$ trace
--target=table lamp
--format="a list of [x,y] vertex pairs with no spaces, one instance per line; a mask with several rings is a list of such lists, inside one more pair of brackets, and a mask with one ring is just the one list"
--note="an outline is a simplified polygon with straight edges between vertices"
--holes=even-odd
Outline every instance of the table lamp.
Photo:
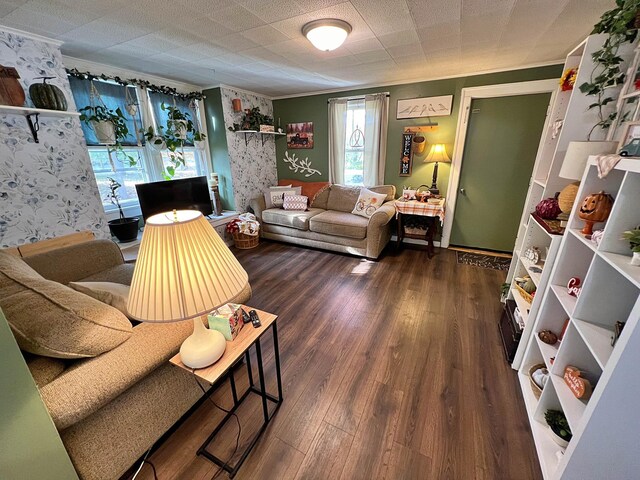
[[559,174],[559,177],[576,181],[566,186],[558,195],[558,204],[565,217],[571,212],[578,190],[587,162],[589,156],[594,155],[613,153],[617,146],[617,142],[598,141],[574,141],[569,143],[562,164]]
[[432,185],[430,188],[430,192],[435,195],[439,194],[439,189],[437,188],[437,184],[438,162],[449,162],[451,161],[446,152],[445,145],[443,144],[433,144],[428,155],[424,160],[424,163],[431,163],[435,162],[435,164],[433,172]]
[[222,333],[205,328],[201,317],[234,298],[245,288],[249,276],[216,232],[199,211],[191,210],[173,211],[150,216],[146,221],[128,299],[128,312],[132,318],[146,322],[173,322],[194,319],[194,332],[183,343],[180,349],[181,362],[192,368],[203,368],[217,361],[222,355],[226,347],[226,341]]

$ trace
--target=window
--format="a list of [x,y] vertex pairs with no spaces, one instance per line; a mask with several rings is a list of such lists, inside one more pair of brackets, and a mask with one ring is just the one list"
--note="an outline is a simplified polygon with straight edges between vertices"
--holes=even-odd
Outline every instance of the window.
[[329,100],[329,179],[332,183],[370,186],[384,184],[388,114],[388,93],[376,93],[357,98],[337,98]]
[[363,99],[361,100],[351,100],[347,102],[347,107],[345,145],[344,183],[348,185],[363,185],[364,179],[364,137],[365,115],[365,103]]
[[[137,160],[137,164],[133,166],[120,154],[109,150],[108,146],[100,145],[91,126],[81,122],[88,148],[90,158],[104,208],[107,213],[116,212],[117,208],[107,199],[108,187],[108,178],[115,178],[122,186],[119,191],[122,207],[138,210],[139,206],[135,184],[165,180],[164,173],[167,167],[172,165],[168,150],[158,151],[149,146],[145,146],[144,137],[137,131],[142,128],[146,129],[150,126],[166,125],[168,113],[161,108],[162,103],[169,105],[176,105],[183,113],[188,113],[195,125],[199,124],[197,103],[192,105],[189,101],[176,98],[170,95],[147,92],[137,87],[123,86],[112,82],[94,81],[94,87],[99,94],[100,99],[92,98],[91,81],[70,77],[70,82],[75,102],[79,109],[87,105],[102,103],[109,109],[120,108],[124,114],[130,134],[123,144],[124,153]],[[184,150],[185,165],[175,170],[174,179],[197,176],[208,176],[207,160],[203,153],[195,149],[192,144],[185,143]],[[126,105],[134,100],[139,106],[135,119],[126,110]]]

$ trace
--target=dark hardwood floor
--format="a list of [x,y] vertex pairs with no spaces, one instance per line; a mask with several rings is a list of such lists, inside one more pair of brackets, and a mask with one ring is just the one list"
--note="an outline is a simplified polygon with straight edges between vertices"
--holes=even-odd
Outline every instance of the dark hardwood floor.
[[[284,403],[237,475],[237,479],[542,479],[515,371],[505,362],[497,328],[500,309],[499,288],[505,277],[504,272],[457,264],[454,252],[441,250],[429,261],[425,251],[406,249],[398,253],[391,247],[378,262],[353,257],[265,241],[256,249],[236,252],[250,278],[253,290],[252,306],[278,315]],[[223,415],[207,401],[171,435],[149,459],[155,464],[159,479],[211,479],[219,468],[194,453]],[[262,418],[257,396],[239,409],[242,445]],[[209,449],[226,459],[233,452],[238,426],[232,419]],[[271,391],[275,390],[271,336],[264,341]],[[211,398],[228,409],[231,405],[229,389],[225,384]],[[153,479],[150,467],[145,467],[137,479]],[[226,472],[216,478],[227,478]]]

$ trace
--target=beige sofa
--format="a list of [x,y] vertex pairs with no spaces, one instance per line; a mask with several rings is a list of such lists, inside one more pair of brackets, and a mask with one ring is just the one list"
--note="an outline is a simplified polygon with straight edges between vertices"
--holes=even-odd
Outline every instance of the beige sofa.
[[395,214],[394,200],[396,191],[394,185],[382,185],[368,188],[374,192],[387,194],[385,202],[369,219],[351,213],[358,199],[360,188],[333,184],[315,198],[308,211],[289,211],[278,208],[266,209],[264,196],[257,197],[250,202],[250,206],[261,224],[260,234],[264,238],[361,256],[376,260],[391,238],[391,220]]
[[[24,353],[27,363],[79,476],[84,479],[117,479],[202,397],[202,392],[192,375],[167,363],[193,329],[192,321],[161,324],[142,323],[133,327],[128,338],[113,349],[92,358],[63,359]],[[8,298],[16,294],[16,283],[10,284],[11,292],[6,292],[16,265],[21,273],[25,271],[24,261],[38,273],[32,272],[35,279],[43,278],[64,284],[73,281],[105,281],[130,284],[134,266],[124,263],[119,247],[109,240],[96,240],[20,259],[0,252],[0,307],[9,304]],[[251,297],[251,290],[248,283],[244,290],[232,301],[243,304]],[[73,295],[90,298],[74,290]],[[100,303],[101,308],[115,309]]]

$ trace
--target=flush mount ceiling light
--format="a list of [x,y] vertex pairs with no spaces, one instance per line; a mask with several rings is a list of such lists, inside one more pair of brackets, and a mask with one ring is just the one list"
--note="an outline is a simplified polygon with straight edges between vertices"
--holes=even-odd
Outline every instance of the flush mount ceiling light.
[[302,31],[303,35],[318,49],[324,51],[330,51],[334,50],[342,45],[346,39],[352,28],[350,24],[342,20],[336,19],[320,19],[308,23],[303,26]]

